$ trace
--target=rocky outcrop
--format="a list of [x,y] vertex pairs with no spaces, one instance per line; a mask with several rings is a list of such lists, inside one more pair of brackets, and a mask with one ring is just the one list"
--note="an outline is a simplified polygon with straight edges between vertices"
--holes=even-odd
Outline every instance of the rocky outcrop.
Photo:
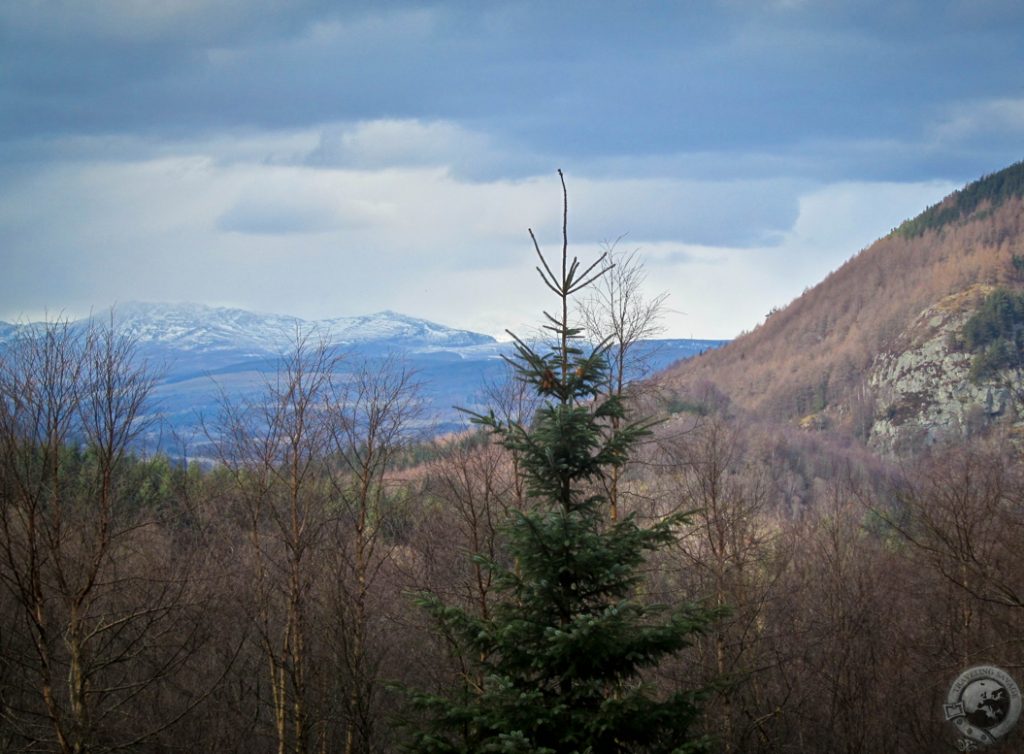
[[1020,390],[1014,389],[1016,383],[1012,375],[1000,374],[991,379],[975,382],[971,378],[972,355],[959,347],[959,334],[964,324],[993,287],[985,285],[975,285],[941,301],[923,312],[898,338],[893,348],[875,358],[868,379],[869,388],[875,399],[875,416],[869,434],[869,445],[883,452],[901,454],[944,439],[970,435],[998,421],[1016,424],[1021,413]]

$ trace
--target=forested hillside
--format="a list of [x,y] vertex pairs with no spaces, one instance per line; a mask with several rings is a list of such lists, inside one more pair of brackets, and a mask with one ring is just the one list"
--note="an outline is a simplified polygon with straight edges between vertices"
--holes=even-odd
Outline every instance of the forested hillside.
[[875,397],[868,388],[868,374],[877,356],[898,350],[900,336],[925,309],[978,283],[1019,289],[1024,279],[1024,162],[969,185],[871,245],[785,307],[770,314],[762,324],[735,340],[727,347],[676,367],[665,374],[665,383],[686,394],[712,383],[738,406],[779,420],[838,426],[862,433],[870,423]]

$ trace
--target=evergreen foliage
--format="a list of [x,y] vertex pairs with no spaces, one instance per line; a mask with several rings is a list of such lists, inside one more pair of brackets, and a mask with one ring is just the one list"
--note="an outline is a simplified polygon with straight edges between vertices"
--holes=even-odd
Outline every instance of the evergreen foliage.
[[922,236],[927,230],[934,230],[958,221],[973,214],[985,203],[989,212],[1012,198],[1024,196],[1024,162],[1020,162],[993,174],[989,175],[969,184],[937,204],[933,205],[916,217],[903,223],[896,229],[895,233],[907,238]]
[[985,379],[1004,369],[1019,369],[1024,367],[1024,294],[1016,293],[1001,288],[992,292],[964,325],[962,335],[965,346],[975,354],[971,373],[974,380]]
[[684,649],[716,614],[696,605],[648,605],[636,595],[646,554],[672,543],[684,516],[668,516],[652,526],[642,526],[633,515],[609,522],[607,499],[595,493],[596,482],[613,467],[624,465],[636,443],[650,431],[650,421],[627,421],[619,396],[602,393],[608,367],[603,346],[593,350],[576,347],[581,331],[568,323],[568,298],[606,272],[603,256],[583,271],[577,259],[568,260],[564,218],[561,274],[552,271],[534,239],[543,281],[560,299],[561,317],[544,313],[555,343],[544,353],[515,336],[516,354],[511,360],[519,379],[532,386],[544,401],[529,427],[499,419],[492,412],[473,419],[498,437],[507,448],[517,453],[534,507],[514,515],[506,530],[509,565],[478,558],[494,575],[504,599],[485,618],[426,595],[421,601],[473,671],[460,692],[447,696],[420,694],[414,699],[430,720],[412,742],[417,752],[593,752],[687,752],[704,750],[708,742],[691,734],[700,694],[692,689],[662,695],[644,680],[644,671]]

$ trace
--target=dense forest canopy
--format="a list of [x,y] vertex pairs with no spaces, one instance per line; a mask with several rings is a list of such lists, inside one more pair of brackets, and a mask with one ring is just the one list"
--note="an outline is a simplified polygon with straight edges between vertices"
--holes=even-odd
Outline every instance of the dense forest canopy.
[[916,217],[901,224],[893,233],[908,238],[913,238],[961,221],[981,209],[991,211],[997,208],[1010,199],[1024,197],[1024,162],[1020,162],[1007,168],[973,182],[932,206]]
[[1018,370],[1024,367],[1024,293],[1017,293],[1001,288],[994,291],[985,298],[976,312],[968,319],[963,328],[964,345],[975,355],[972,366],[972,376],[977,380],[993,376],[1003,370]]

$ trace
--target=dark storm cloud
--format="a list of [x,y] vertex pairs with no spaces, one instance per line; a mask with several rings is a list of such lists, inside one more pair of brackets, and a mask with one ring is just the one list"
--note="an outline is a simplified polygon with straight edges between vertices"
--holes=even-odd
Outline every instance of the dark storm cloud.
[[[753,148],[785,148],[824,138],[836,142],[887,138],[912,142],[925,137],[926,124],[942,120],[949,103],[1024,93],[1024,73],[1016,60],[1024,11],[1012,2],[712,2],[676,5],[621,3],[510,3],[492,7],[466,3],[347,4],[343,13],[335,3],[232,2],[130,3],[126,1],[9,3],[0,14],[0,130],[6,136],[116,132],[178,134],[234,126],[282,128],[329,122],[411,117],[457,121],[568,161],[613,154],[641,157],[675,151],[682,142],[691,151],[747,152]],[[927,167],[908,160],[894,168],[901,178],[920,177]],[[858,179],[880,170],[867,161]]]
[[[7,275],[0,277],[4,313],[108,305],[114,300],[189,298],[318,317],[398,307],[470,328],[466,311],[500,332],[514,303],[485,294],[508,285],[531,224],[547,239],[559,237],[561,197],[554,168],[563,167],[571,185],[573,241],[594,249],[622,234],[659,264],[659,281],[677,286],[696,334],[727,336],[793,295],[871,240],[957,185],[1024,157],[1024,3],[1007,0],[709,0],[694,2],[339,2],[322,0],[35,0],[0,3],[0,247]],[[378,284],[381,264],[390,271],[386,291]]]
[[1022,81],[1019,67],[1005,64],[1019,42],[1021,11],[1010,3],[807,2],[803,3],[725,2],[680,5],[667,12],[662,4],[509,3],[489,9],[466,3],[347,5],[343,13],[332,3],[225,2],[135,3],[101,0],[97,2],[11,3],[1,12],[2,128],[7,135],[138,130],[168,132],[242,124],[263,127],[286,127],[326,121],[413,117],[452,119],[511,135],[537,149],[569,159],[611,153],[644,155],[672,151],[682,141],[692,150],[746,151],[751,144],[783,146],[826,134],[834,140],[879,137],[912,139],[921,134],[922,118],[939,118],[935,101],[993,96]]

